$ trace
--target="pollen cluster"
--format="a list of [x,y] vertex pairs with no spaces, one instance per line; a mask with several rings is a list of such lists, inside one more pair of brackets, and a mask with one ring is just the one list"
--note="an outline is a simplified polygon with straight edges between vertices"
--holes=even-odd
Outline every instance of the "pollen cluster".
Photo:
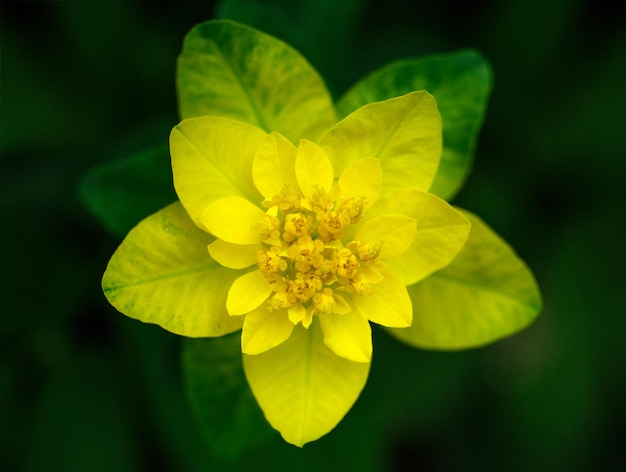
[[383,243],[353,241],[344,246],[341,239],[349,226],[358,222],[362,216],[366,202],[364,197],[335,198],[323,189],[316,187],[312,197],[308,199],[298,196],[290,186],[285,186],[279,194],[263,204],[269,209],[264,219],[257,224],[256,229],[265,239],[257,255],[258,266],[271,286],[272,292],[266,303],[269,310],[287,310],[291,321],[295,324],[301,322],[306,329],[311,325],[313,315],[320,313],[348,313],[351,309],[342,294],[370,295],[374,285],[383,279],[378,269],[383,263],[377,260]]

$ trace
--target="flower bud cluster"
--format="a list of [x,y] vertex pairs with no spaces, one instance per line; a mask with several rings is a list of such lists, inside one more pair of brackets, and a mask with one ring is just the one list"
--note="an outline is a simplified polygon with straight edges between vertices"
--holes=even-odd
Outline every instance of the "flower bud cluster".
[[374,285],[383,279],[377,269],[383,265],[377,258],[380,254],[382,243],[378,241],[361,242],[353,241],[344,246],[341,239],[347,227],[358,222],[362,216],[366,200],[362,197],[337,198],[340,191],[336,186],[330,194],[317,186],[310,199],[301,198],[290,186],[285,186],[280,193],[264,203],[269,209],[264,220],[258,224],[257,229],[265,238],[263,246],[257,253],[258,266],[272,287],[272,293],[266,303],[270,310],[288,310],[291,320],[295,323],[301,321],[308,328],[315,313],[348,313],[351,309],[340,292],[367,295],[372,293]]

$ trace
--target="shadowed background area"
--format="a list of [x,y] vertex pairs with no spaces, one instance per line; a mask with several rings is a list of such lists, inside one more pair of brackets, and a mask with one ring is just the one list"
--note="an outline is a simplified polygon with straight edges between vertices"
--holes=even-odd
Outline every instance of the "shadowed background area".
[[[625,7],[606,1],[558,0],[504,0],[413,2],[402,0],[184,2],[113,1],[1,2],[1,85],[0,186],[2,217],[0,368],[0,460],[6,470],[49,471],[353,470],[374,471],[540,470],[551,471],[619,470],[626,467],[620,441],[626,425],[624,352],[626,264],[623,183],[626,143],[626,22]],[[476,152],[474,170],[455,202],[478,214],[513,246],[533,270],[543,291],[545,309],[528,330],[485,348],[456,353],[417,351],[399,345],[379,330],[374,333],[375,356],[371,376],[359,401],[333,433],[300,451],[274,438],[235,459],[225,460],[208,451],[189,408],[180,374],[180,340],[158,328],[129,320],[108,306],[100,290],[100,277],[119,239],[101,227],[80,202],[77,189],[81,176],[95,166],[165,142],[176,121],[175,64],[185,34],[194,24],[218,16],[237,19],[288,41],[313,63],[336,98],[364,74],[396,59],[472,47],[482,52],[494,68],[494,89]],[[372,430],[370,417],[384,418],[385,430]]]

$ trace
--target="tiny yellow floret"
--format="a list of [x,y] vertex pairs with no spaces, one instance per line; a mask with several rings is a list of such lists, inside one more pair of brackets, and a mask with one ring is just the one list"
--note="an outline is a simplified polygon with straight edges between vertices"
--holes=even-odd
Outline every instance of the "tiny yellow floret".
[[285,216],[283,239],[286,241],[291,242],[300,237],[308,233],[312,219],[310,216],[306,216],[301,213],[292,213]]
[[341,190],[337,187],[327,191],[316,185],[308,199],[302,198],[291,186],[285,185],[278,194],[264,201],[263,205],[269,209],[264,219],[258,222],[255,228],[264,239],[262,246],[257,255],[257,265],[273,290],[265,304],[267,310],[287,310],[289,318],[293,324],[301,323],[306,329],[310,326],[313,315],[321,313],[346,313],[351,310],[344,299],[334,292],[338,290],[361,296],[370,296],[374,291],[375,285],[382,280],[382,276],[373,278],[361,272],[369,269],[377,261],[382,245],[382,241],[353,241],[344,246],[341,238],[346,228],[359,222],[363,214],[366,202],[365,197],[340,198]]

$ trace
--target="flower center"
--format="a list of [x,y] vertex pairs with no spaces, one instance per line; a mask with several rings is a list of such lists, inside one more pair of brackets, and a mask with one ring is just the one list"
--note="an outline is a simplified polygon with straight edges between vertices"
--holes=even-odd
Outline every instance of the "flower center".
[[372,293],[374,285],[382,280],[380,273],[373,268],[377,261],[382,245],[380,241],[368,242],[353,241],[344,246],[340,239],[348,227],[358,222],[363,214],[365,197],[352,197],[341,199],[332,199],[324,189],[316,187],[311,199],[300,198],[291,187],[285,186],[280,193],[264,203],[270,209],[264,219],[256,227],[257,231],[265,237],[262,248],[257,252],[257,264],[272,288],[272,293],[266,303],[270,310],[287,310],[294,325],[300,322],[308,328],[315,313],[348,313],[350,309],[341,293],[368,295]]

